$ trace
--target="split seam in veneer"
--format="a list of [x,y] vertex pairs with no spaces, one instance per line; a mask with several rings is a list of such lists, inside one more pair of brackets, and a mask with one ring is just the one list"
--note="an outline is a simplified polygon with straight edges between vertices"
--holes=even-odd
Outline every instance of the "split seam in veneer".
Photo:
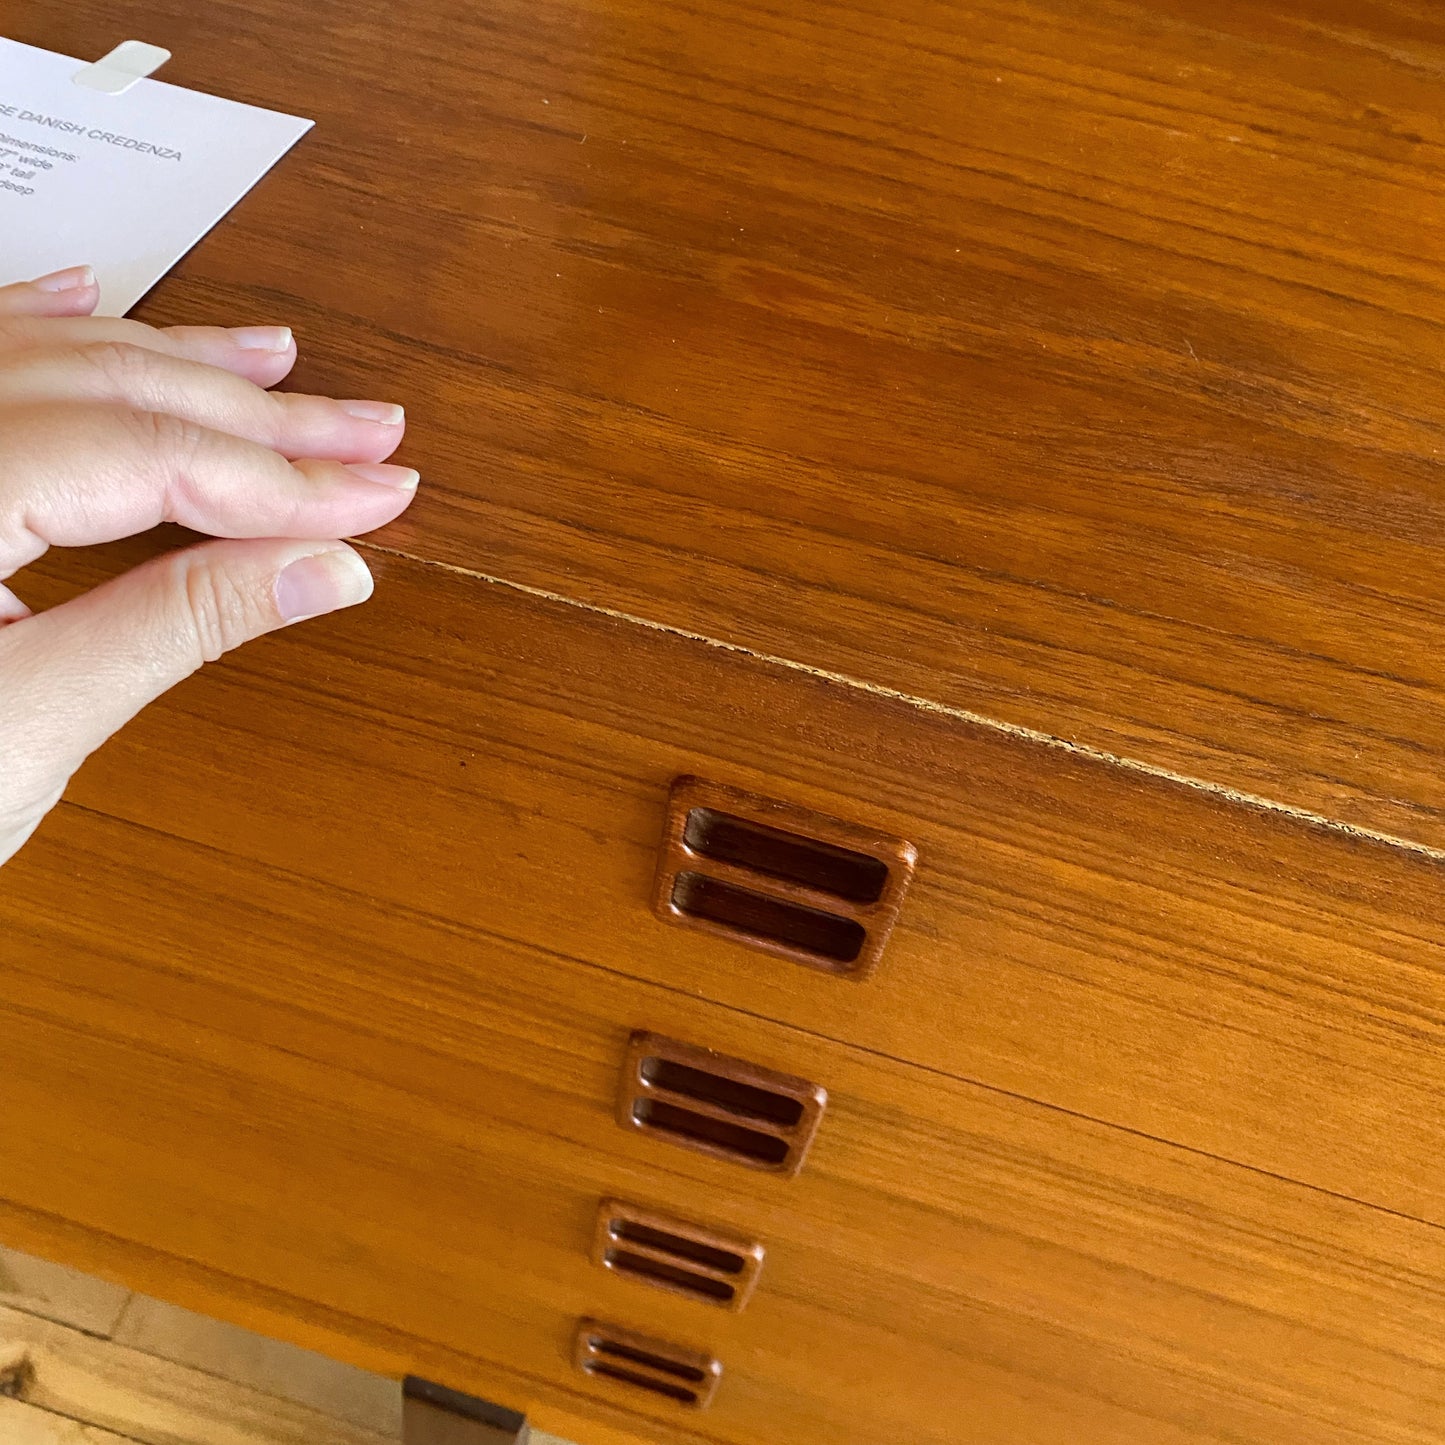
[[452,563],[422,557],[365,539],[353,540],[354,546],[426,567],[436,567],[453,574],[693,642],[873,695],[1095,762],[1200,792],[1231,804],[1280,816],[1367,842],[1405,851],[1445,863],[1445,850],[1354,824],[1306,809],[1075,742],[1035,729],[925,698],[868,681],[760,651],[738,644]]

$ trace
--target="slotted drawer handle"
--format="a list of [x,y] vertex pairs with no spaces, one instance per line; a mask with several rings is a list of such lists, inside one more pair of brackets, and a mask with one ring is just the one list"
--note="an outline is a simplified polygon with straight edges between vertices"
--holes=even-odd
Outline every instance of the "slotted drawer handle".
[[593,1319],[581,1320],[574,1343],[574,1364],[583,1374],[616,1386],[634,1396],[641,1391],[692,1409],[705,1409],[714,1396],[723,1372],[721,1362],[709,1353],[676,1345]]
[[593,1262],[621,1277],[734,1311],[742,1310],[756,1285],[765,1257],[762,1243],[617,1200],[605,1200],[599,1211],[593,1249]]
[[718,1052],[641,1031],[630,1038],[618,1100],[618,1119],[622,1125],[729,1161],[791,1177],[801,1168],[827,1105],[826,1090],[799,1077],[779,1073]]
[[876,967],[898,916],[916,864],[916,849],[906,841],[809,810],[694,777],[682,777],[672,785],[654,895],[654,910],[666,921],[699,929],[774,955],[855,980],[866,978]]

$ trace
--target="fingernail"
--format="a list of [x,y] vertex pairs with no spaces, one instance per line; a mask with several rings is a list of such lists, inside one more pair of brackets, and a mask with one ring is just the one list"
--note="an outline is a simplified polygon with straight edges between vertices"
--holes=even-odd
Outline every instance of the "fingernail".
[[264,327],[232,328],[231,336],[238,349],[272,352],[281,352],[289,349],[293,340],[293,335],[290,327]]
[[361,603],[371,596],[375,586],[369,570],[360,556],[348,548],[340,548],[333,551],[302,558],[286,566],[278,576],[275,585],[275,598],[278,611],[284,622],[296,622]]
[[405,420],[405,412],[403,407],[397,404],[363,400],[343,400],[338,403],[342,410],[353,417],[395,427],[403,424]]
[[349,465],[347,469],[356,476],[366,481],[390,487],[395,489],[409,491],[417,488],[420,478],[419,472],[408,467],[384,463],[369,464],[359,463]]
[[92,266],[84,265],[65,269],[43,276],[32,281],[32,286],[39,290],[51,293],[58,293],[83,289],[93,287],[97,281]]

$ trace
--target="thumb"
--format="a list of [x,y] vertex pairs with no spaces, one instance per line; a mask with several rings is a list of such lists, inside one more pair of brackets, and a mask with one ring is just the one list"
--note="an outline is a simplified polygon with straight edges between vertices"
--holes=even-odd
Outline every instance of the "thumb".
[[51,611],[0,627],[0,862],[8,855],[6,836],[29,821],[26,837],[84,759],[141,709],[198,668],[248,640],[295,622],[362,602],[371,595],[373,583],[362,557],[342,543],[280,540],[227,540],[209,542],[161,557]]

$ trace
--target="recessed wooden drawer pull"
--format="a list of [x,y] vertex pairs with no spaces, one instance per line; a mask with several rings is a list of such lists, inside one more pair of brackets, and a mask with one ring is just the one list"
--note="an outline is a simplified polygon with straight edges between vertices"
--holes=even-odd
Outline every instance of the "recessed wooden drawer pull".
[[875,968],[896,918],[917,860],[912,844],[808,810],[693,777],[683,777],[673,784],[654,898],[655,910],[666,920],[707,931],[770,953],[853,979],[861,979]]
[[724,1159],[790,1176],[800,1169],[826,1106],[826,1090],[800,1078],[767,1070],[741,1060],[649,1033],[632,1035],[619,1094],[618,1115],[620,1123]]
[[594,1243],[593,1261],[621,1276],[736,1311],[744,1306],[755,1285],[764,1259],[764,1248],[760,1243],[615,1200],[607,1200],[600,1209]]
[[595,1320],[583,1319],[575,1340],[574,1363],[583,1373],[650,1393],[692,1408],[704,1408],[710,1403],[722,1374],[721,1362],[707,1353],[680,1347]]

